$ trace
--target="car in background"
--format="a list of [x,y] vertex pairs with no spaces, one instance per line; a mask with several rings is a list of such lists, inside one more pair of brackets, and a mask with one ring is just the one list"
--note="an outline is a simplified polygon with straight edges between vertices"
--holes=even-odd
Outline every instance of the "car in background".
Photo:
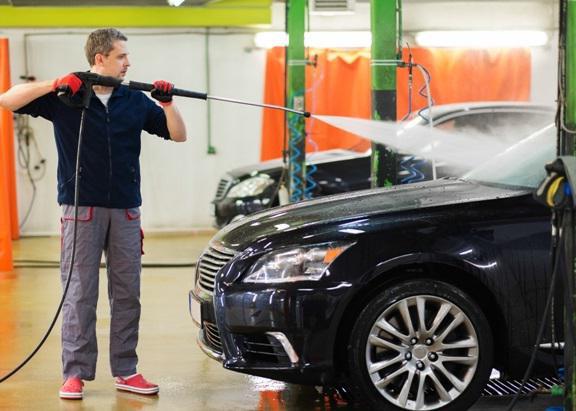
[[[380,410],[465,410],[475,402],[494,368],[510,378],[522,377],[534,344],[550,284],[551,210],[534,200],[533,191],[545,177],[544,165],[555,158],[556,128],[551,124],[461,177],[339,194],[282,206],[248,216],[221,229],[211,240],[199,259],[189,301],[193,320],[199,327],[198,342],[203,351],[230,370],[288,382],[326,386],[345,386],[368,407]],[[538,354],[533,376],[550,374],[552,361],[546,352]],[[556,324],[556,335],[562,339],[562,324]],[[549,334],[541,343],[551,345]]]
[[[553,120],[554,108],[545,106],[516,102],[485,102],[434,106],[432,111],[434,127],[446,130],[480,133],[488,139],[498,138],[513,141],[526,136]],[[215,196],[212,201],[213,225],[220,228],[249,214],[279,205],[278,189],[283,177],[283,164],[281,158],[230,170],[225,173],[219,181]],[[362,153],[349,150],[338,149],[306,154],[307,167],[313,165],[317,168],[312,177],[317,186],[310,192],[310,197],[316,197],[370,188],[370,151]],[[463,174],[467,169],[452,167],[445,164],[436,164],[411,156],[402,156],[398,173],[398,182],[409,183],[430,180],[434,177],[455,176]],[[414,114],[410,120],[406,122],[406,130],[415,125],[428,125],[429,109]]]

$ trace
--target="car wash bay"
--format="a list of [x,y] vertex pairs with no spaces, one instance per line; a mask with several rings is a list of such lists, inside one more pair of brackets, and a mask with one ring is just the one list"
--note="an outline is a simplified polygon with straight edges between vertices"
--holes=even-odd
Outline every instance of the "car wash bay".
[[[550,210],[536,203],[530,194],[545,175],[543,165],[554,157],[558,46],[563,41],[558,1],[364,0],[332,2],[295,0],[185,0],[179,6],[163,0],[123,0],[116,2],[50,0],[50,4],[24,0],[0,1],[0,94],[15,85],[88,69],[83,52],[86,36],[96,28],[115,26],[128,35],[129,61],[128,80],[149,83],[162,78],[200,98],[173,97],[188,129],[188,142],[176,145],[143,132],[141,157],[142,221],[144,236],[138,371],[161,386],[157,397],[116,391],[109,364],[110,315],[106,269],[101,267],[96,329],[99,351],[96,379],[85,383],[82,401],[57,398],[61,379],[61,317],[44,345],[25,367],[0,385],[0,410],[153,410],[364,410],[388,402],[403,409],[435,409],[444,402],[469,405],[472,411],[507,409],[529,360],[551,278],[548,268]],[[59,267],[61,210],[56,200],[57,158],[52,127],[47,120],[0,111],[0,378],[19,364],[43,337],[62,296]],[[563,403],[559,378],[560,356],[539,362],[515,410],[552,410]],[[314,367],[329,362],[329,369],[354,369],[347,381],[360,381],[354,395],[372,397],[362,403],[320,384]],[[514,161],[498,161],[500,153],[526,138],[531,148],[520,147]],[[330,194],[345,195],[289,208],[277,206]],[[383,133],[411,135],[414,142],[396,146],[393,139],[381,139]],[[493,371],[491,382],[483,388],[493,365],[517,376],[505,382]],[[407,185],[393,193],[361,191],[371,186]],[[442,149],[446,133],[453,133],[467,143]],[[210,356],[226,356],[231,368],[247,367],[246,374],[228,370]],[[556,330],[542,341],[548,348],[562,336]],[[282,378],[316,380],[310,385],[281,382]],[[331,317],[346,332],[326,332]],[[454,257],[452,266],[443,258],[422,261],[432,254]],[[459,396],[460,388],[473,387],[472,399]],[[436,323],[445,333],[417,329]],[[377,317],[386,311],[392,331]],[[200,312],[201,331],[190,318]],[[368,119],[389,119],[364,127]],[[483,177],[457,179],[470,172]],[[441,370],[442,361],[457,364]],[[293,46],[284,48],[287,33]],[[402,269],[386,265],[398,260]],[[268,370],[280,370],[276,380]],[[429,146],[439,147],[432,157]],[[503,307],[496,315],[490,307]]]

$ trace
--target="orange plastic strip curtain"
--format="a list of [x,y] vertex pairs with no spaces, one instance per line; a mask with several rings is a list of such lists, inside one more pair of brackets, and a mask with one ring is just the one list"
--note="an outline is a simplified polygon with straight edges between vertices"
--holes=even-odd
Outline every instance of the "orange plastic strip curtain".
[[[431,76],[431,90],[435,105],[475,101],[528,101],[530,97],[531,83],[531,54],[529,49],[429,49],[417,48],[412,50],[414,62],[423,65],[429,72]],[[398,69],[397,85],[398,89],[397,102],[398,118],[402,118],[407,113],[408,81],[408,69]],[[418,94],[418,90],[425,84],[418,69],[414,68],[414,97],[413,101],[414,109],[419,109],[427,105],[426,99]],[[404,49],[404,60],[407,61],[408,53]]]
[[[15,166],[14,159],[13,126],[12,113],[4,109],[0,109],[0,271],[10,271],[13,269],[12,252],[12,239],[16,239],[19,235],[17,218],[16,201]],[[0,39],[0,93],[6,91],[10,86],[9,54],[8,39]]]
[[[370,91],[370,66],[368,51],[344,52],[314,50],[316,66],[308,65],[306,72],[306,109],[312,113],[369,118],[371,102]],[[307,151],[341,147],[354,147],[360,150],[368,148],[370,144],[352,134],[334,128],[314,119],[308,119],[306,127],[307,134],[315,144],[307,144]],[[284,48],[279,47],[268,50],[266,65],[266,80],[264,88],[264,102],[271,104],[284,105]],[[280,157],[283,149],[284,133],[284,112],[264,109],[261,148],[261,160]]]
[[[488,49],[484,50],[462,49],[428,49],[414,48],[412,52],[414,62],[422,65],[430,72],[432,96],[435,104],[477,101],[526,101],[530,98],[531,78],[531,57],[529,49]],[[371,117],[370,55],[368,50],[346,51],[322,50],[310,50],[311,62],[306,71],[306,109],[314,114],[367,118]],[[307,151],[324,150],[334,148],[344,148],[362,151],[370,147],[370,142],[311,118],[307,123],[308,144]],[[279,47],[268,50],[266,66],[266,80],[264,90],[264,101],[269,104],[284,105],[284,48]],[[261,149],[261,160],[281,157],[284,137],[284,114],[278,111],[264,110]],[[397,69],[397,118],[402,119],[408,111],[408,68]],[[412,112],[427,105],[426,98],[418,93],[425,83],[419,69],[413,68]],[[404,61],[408,60],[408,51],[404,49]]]

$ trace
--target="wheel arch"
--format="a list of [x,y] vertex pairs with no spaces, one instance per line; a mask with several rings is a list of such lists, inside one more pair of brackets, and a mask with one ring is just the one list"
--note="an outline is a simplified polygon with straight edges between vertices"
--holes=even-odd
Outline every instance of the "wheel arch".
[[411,262],[395,264],[394,266],[375,275],[357,291],[345,308],[344,314],[339,323],[336,335],[337,344],[334,348],[334,363],[337,376],[347,371],[347,353],[348,340],[356,319],[367,303],[386,288],[402,282],[418,279],[430,279],[442,281],[457,287],[469,295],[482,310],[488,321],[492,330],[494,346],[499,348],[494,350],[494,361],[496,366],[506,365],[508,357],[508,343],[505,319],[493,294],[487,286],[477,276],[461,267],[443,262],[419,261],[421,262]]

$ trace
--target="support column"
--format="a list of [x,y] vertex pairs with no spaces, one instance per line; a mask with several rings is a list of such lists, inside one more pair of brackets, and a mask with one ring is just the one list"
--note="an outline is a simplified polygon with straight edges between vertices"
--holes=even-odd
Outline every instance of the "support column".
[[[371,20],[372,42],[371,50],[372,100],[372,118],[376,120],[391,121],[396,121],[396,63],[399,51],[398,36],[397,8],[401,7],[398,0],[371,0]],[[371,186],[376,187],[391,186],[398,183],[398,163],[396,153],[390,150],[383,145],[372,143]]]
[[[4,109],[0,109],[0,271],[10,271],[13,269],[12,250],[12,240],[18,238],[19,234],[16,204],[15,175],[13,119],[10,111]],[[0,93],[6,91],[10,86],[9,56],[8,39],[0,39]]]
[[[286,93],[287,99],[286,106],[301,111],[305,111],[305,54],[304,39],[307,4],[307,0],[288,0],[286,4],[287,31],[289,39],[289,43],[286,52],[287,91]],[[290,202],[303,201],[306,185],[306,165],[305,161],[306,149],[305,120],[303,116],[291,113],[286,113],[286,120],[289,138],[288,152],[289,158],[289,178],[288,183]]]

